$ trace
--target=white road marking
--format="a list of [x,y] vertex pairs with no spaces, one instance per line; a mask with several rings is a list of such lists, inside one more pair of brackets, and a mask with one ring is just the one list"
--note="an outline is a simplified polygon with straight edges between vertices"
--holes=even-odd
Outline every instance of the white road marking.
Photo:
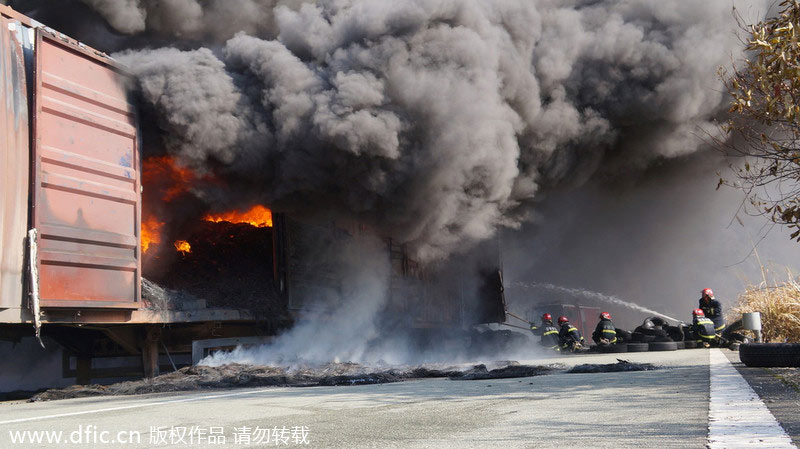
[[0,425],[36,421],[44,420],[48,419],[99,413],[147,407],[177,403],[189,402],[251,394],[256,394],[270,391],[274,393],[277,389],[273,387],[264,389],[244,391],[229,393],[179,399],[151,402],[122,406],[65,413],[49,415],[43,415],[32,417],[0,421]]
[[711,349],[710,354],[710,394],[708,447],[712,449],[721,448],[747,448],[751,447],[788,448],[795,448],[790,438],[755,392],[719,349]]

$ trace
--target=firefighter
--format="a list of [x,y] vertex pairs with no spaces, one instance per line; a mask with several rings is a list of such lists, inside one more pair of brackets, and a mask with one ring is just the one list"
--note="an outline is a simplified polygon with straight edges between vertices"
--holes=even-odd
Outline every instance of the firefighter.
[[593,341],[598,345],[605,346],[617,343],[616,329],[612,322],[610,313],[606,312],[602,312],[600,315],[600,319],[592,335]]
[[545,347],[558,351],[560,342],[559,335],[559,330],[554,326],[551,314],[546,313],[541,316],[541,324],[539,327],[532,325],[531,329],[535,335],[539,335],[541,337],[540,344]]
[[720,302],[715,299],[713,292],[710,288],[706,288],[701,291],[701,298],[699,301],[699,307],[703,312],[706,318],[710,319],[714,324],[716,334],[722,334],[726,326],[725,323]]
[[562,316],[558,318],[558,323],[560,327],[559,336],[561,350],[568,350],[574,352],[583,348],[584,339],[578,329],[571,325],[567,317]]
[[717,336],[714,327],[714,322],[704,316],[704,313],[702,309],[695,309],[693,312],[693,323],[691,329],[693,337],[701,344],[706,347],[709,347],[713,344],[718,344]]

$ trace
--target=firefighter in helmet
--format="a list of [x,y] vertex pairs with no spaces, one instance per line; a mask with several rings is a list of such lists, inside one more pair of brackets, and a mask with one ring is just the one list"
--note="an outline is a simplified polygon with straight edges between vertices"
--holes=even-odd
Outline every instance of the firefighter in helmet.
[[578,329],[573,326],[565,316],[558,317],[558,323],[560,327],[559,336],[561,350],[568,350],[574,352],[583,348],[584,339]]
[[617,343],[616,329],[612,322],[610,313],[606,312],[602,312],[600,315],[600,319],[592,335],[592,340],[598,345],[605,346]]
[[713,322],[705,316],[702,309],[695,309],[692,314],[693,316],[693,322],[691,329],[693,337],[701,344],[706,347],[709,347],[718,343],[718,338],[715,331]]
[[703,312],[706,318],[710,319],[714,324],[715,332],[720,335],[726,327],[722,311],[722,307],[719,301],[715,299],[713,291],[709,288],[706,288],[701,291],[701,298],[699,301],[699,307]]
[[559,330],[554,326],[551,313],[544,313],[541,318],[541,325],[537,327],[532,324],[531,329],[535,335],[539,335],[541,337],[540,344],[545,347],[556,350],[559,350],[560,339],[559,338]]

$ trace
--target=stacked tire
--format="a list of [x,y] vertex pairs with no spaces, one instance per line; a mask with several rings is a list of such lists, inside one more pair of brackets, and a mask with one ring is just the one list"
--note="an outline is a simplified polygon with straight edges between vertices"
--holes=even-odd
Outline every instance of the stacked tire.
[[677,343],[673,341],[667,342],[654,342],[648,343],[649,348],[647,349],[650,351],[674,351],[678,349]]
[[638,352],[673,351],[681,349],[690,349],[703,348],[696,341],[688,340],[687,341],[649,342],[650,343],[637,342],[623,343],[605,346],[595,346],[595,351],[602,353],[615,353]]
[[627,352],[645,352],[649,351],[649,343],[628,343],[627,346]]
[[627,344],[621,343],[623,344],[615,344],[603,346],[600,347],[600,353],[627,353],[628,349]]

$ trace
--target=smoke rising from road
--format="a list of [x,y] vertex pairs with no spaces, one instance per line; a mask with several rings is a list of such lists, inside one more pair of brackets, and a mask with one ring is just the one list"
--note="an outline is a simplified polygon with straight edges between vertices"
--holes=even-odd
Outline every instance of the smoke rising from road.
[[[496,334],[485,325],[479,330],[465,331],[457,327],[430,330],[427,334],[411,329],[408,324],[415,313],[413,302],[408,309],[397,310],[390,305],[391,301],[413,301],[410,297],[402,296],[412,289],[397,286],[390,288],[390,282],[404,282],[400,279],[391,279],[390,259],[386,257],[384,241],[375,237],[360,236],[349,242],[340,241],[314,254],[317,261],[328,261],[337,268],[333,276],[340,280],[342,290],[324,295],[302,295],[303,317],[293,327],[274,337],[270,343],[256,346],[240,346],[231,351],[216,351],[201,361],[202,365],[219,366],[231,363],[277,366],[300,367],[321,365],[332,362],[353,362],[372,366],[442,362],[453,363],[480,360],[502,360],[542,358],[553,353],[539,345],[529,331]],[[390,298],[391,293],[401,297]]]
[[[389,292],[388,286],[390,273],[389,259],[383,257],[384,245],[380,239],[364,237],[338,248],[327,248],[318,256],[334,260],[338,269],[337,278],[341,279],[342,291],[334,298],[304,298],[304,307],[307,311],[303,321],[277,337],[273,343],[253,348],[238,348],[230,352],[217,352],[205,359],[203,364],[217,366],[233,362],[260,365],[294,365],[302,363],[324,363],[332,360],[351,361],[363,361],[368,359],[367,351],[372,348],[370,344],[380,333],[377,317],[386,305]],[[369,260],[373,262],[365,265],[363,260]]]
[[159,44],[172,38],[175,48],[127,50],[115,55],[137,75],[142,98],[156,122],[166,150],[194,168],[213,171],[230,181],[225,193],[209,186],[201,194],[209,203],[252,192],[280,208],[310,211],[324,209],[366,222],[410,244],[421,258],[435,258],[491,236],[499,226],[517,227],[529,217],[530,203],[544,191],[580,184],[599,172],[614,177],[699,150],[698,133],[716,133],[713,120],[724,108],[724,95],[715,70],[740,55],[732,4],[748,19],[766,11],[764,1],[708,2],[660,1],[413,1],[409,2],[332,0],[313,3],[242,0],[235,2],[183,0],[179,2],[123,1],[85,0],[119,32],[152,39]]

